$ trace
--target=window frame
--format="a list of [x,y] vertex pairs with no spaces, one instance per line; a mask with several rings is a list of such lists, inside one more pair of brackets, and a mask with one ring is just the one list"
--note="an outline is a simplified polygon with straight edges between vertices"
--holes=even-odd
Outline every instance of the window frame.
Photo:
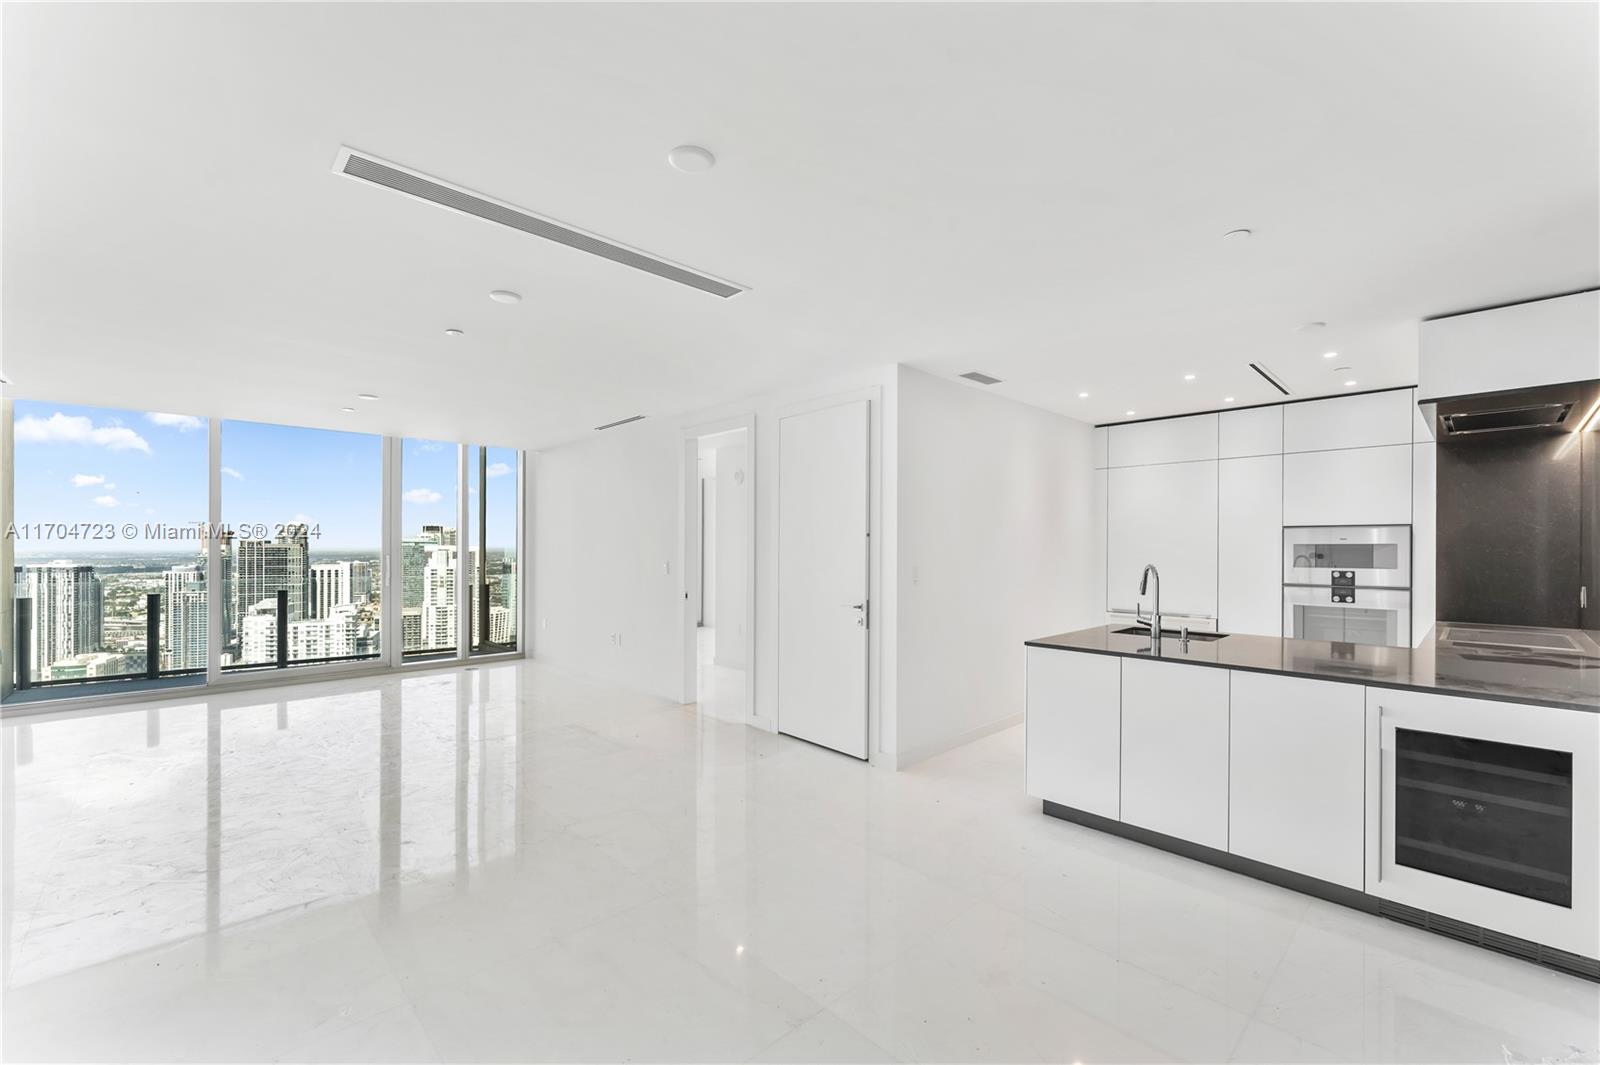
[[[0,649],[0,716],[12,717],[200,694],[356,676],[446,668],[526,657],[528,638],[527,510],[528,451],[507,447],[515,456],[516,639],[514,647],[475,654],[471,647],[470,544],[456,552],[457,645],[452,652],[407,658],[404,651],[401,587],[403,448],[407,437],[370,433],[381,441],[380,628],[381,649],[377,655],[334,661],[315,661],[278,667],[266,663],[227,669],[222,666],[224,594],[207,595],[207,662],[205,670],[162,678],[129,691],[117,691],[124,678],[95,678],[60,685],[65,695],[19,701],[14,700],[14,581],[8,576],[15,563],[15,542],[6,537],[0,545],[0,614],[8,646]],[[0,395],[0,530],[14,518],[15,486],[14,394]],[[207,414],[207,521],[212,529],[222,524],[222,427],[229,417]],[[447,440],[457,448],[457,530],[469,529],[468,455],[473,447],[505,447]],[[222,588],[221,546],[217,537],[207,537],[206,576],[208,590]]]

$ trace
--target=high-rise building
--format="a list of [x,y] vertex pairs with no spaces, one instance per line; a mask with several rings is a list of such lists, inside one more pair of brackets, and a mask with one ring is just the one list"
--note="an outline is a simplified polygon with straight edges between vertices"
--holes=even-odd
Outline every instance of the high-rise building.
[[171,567],[165,574],[165,635],[164,669],[173,670],[205,669],[207,665],[208,631],[208,598],[206,582],[206,565],[204,561]]
[[328,617],[303,620],[289,624],[288,650],[291,661],[299,661],[350,657],[362,653],[362,633],[356,607],[349,604],[333,607]]
[[349,562],[351,602],[358,605],[370,601],[375,587],[374,582],[373,562],[360,560],[353,560]]
[[246,664],[270,663],[276,660],[277,650],[277,622],[275,598],[262,600],[240,613],[240,652],[237,661]]
[[430,549],[423,570],[423,591],[421,613],[422,649],[443,649],[456,647],[457,618],[456,593],[456,548],[452,546],[436,546]]
[[235,543],[233,600],[236,616],[242,620],[263,600],[275,600],[279,589],[288,590],[288,618],[291,622],[307,618],[309,596],[308,533],[306,526],[300,525],[272,540],[240,540]]
[[103,643],[104,590],[91,565],[60,560],[23,566],[15,590],[15,597],[31,599],[30,676],[35,680],[51,680],[50,664],[79,655],[100,650]]
[[338,561],[312,564],[310,568],[310,597],[307,616],[314,618],[328,618],[335,607],[362,604],[370,598],[372,589],[371,563],[363,561]]

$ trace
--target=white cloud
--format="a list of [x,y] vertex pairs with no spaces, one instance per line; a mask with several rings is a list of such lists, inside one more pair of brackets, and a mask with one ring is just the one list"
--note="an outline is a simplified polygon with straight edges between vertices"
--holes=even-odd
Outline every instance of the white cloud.
[[244,476],[241,472],[234,468],[227,466],[222,466],[220,472],[224,475],[239,480],[243,480]]
[[118,500],[113,496],[108,494],[106,495],[100,495],[93,498],[94,503],[99,506],[110,508],[118,506]]
[[436,453],[442,451],[446,445],[435,442],[422,442],[415,445],[415,450],[422,453]]
[[106,482],[104,475],[76,474],[72,478],[72,485],[79,488],[91,486],[102,485]]
[[148,454],[152,451],[147,441],[131,429],[118,425],[95,426],[88,417],[66,415],[58,411],[45,420],[31,415],[16,421],[14,429],[16,440],[20,442],[43,443],[75,443],[101,445],[112,451],[137,450]]
[[186,432],[202,429],[205,424],[203,420],[194,416],[179,414],[153,412],[146,415],[148,420],[157,425],[177,429],[181,432]]
[[299,525],[314,526],[318,524],[316,519],[304,513],[298,513],[289,519],[288,525]]
[[491,478],[503,476],[512,472],[512,468],[509,464],[501,462],[495,462],[487,466],[486,471],[486,475]]
[[424,504],[438,503],[442,498],[442,494],[437,491],[427,488],[414,488],[404,492],[402,497],[404,501],[409,503]]

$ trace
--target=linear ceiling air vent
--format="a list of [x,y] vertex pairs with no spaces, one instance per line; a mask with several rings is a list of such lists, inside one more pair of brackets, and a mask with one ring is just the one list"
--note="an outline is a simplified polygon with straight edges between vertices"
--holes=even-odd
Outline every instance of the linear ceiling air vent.
[[501,225],[725,298],[747,291],[746,287],[706,274],[535,213],[342,146],[335,161],[333,171],[444,208]]
[[638,421],[644,419],[646,415],[635,415],[623,419],[595,427],[595,431],[600,431],[609,429]]
[[1291,395],[1290,391],[1276,375],[1259,364],[1253,362],[1248,365],[1283,395]]
[[971,371],[959,375],[960,377],[986,386],[1000,383],[1000,379],[977,371]]

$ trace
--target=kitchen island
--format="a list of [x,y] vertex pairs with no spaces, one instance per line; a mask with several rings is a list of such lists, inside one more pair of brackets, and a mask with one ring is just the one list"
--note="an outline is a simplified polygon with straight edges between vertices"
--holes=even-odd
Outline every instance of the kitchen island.
[[1379,647],[1239,635],[1196,634],[1187,646],[1173,633],[1153,645],[1149,636],[1104,626],[1027,641],[1027,788],[1047,814],[1600,980],[1600,633],[1443,623],[1417,648]]

